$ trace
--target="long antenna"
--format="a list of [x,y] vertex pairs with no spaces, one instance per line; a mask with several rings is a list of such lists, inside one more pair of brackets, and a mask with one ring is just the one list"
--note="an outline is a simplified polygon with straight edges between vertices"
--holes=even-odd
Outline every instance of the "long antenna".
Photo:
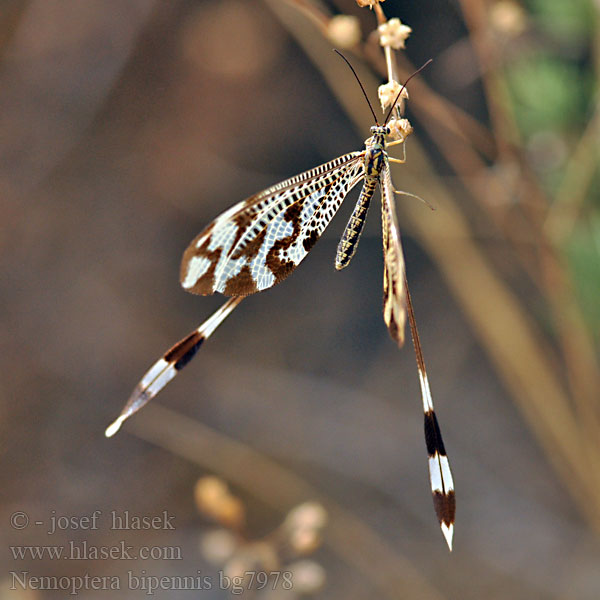
[[434,60],[430,58],[430,59],[423,64],[420,68],[410,75],[403,85],[395,100],[390,109],[384,122],[384,126],[386,125],[391,115],[393,110],[406,86],[411,79],[420,72]]
[[347,64],[353,73],[361,89],[371,111],[375,121],[376,125],[379,126],[378,120],[364,88],[355,70],[351,64],[346,58],[343,54],[336,49],[334,50]]

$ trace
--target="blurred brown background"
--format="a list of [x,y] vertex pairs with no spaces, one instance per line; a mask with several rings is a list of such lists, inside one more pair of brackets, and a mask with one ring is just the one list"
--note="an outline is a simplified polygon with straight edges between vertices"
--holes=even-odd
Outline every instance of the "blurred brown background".
[[[277,181],[359,147],[368,134],[369,112],[350,73],[300,7],[312,3],[247,0],[128,0],[6,0],[0,4],[0,202],[2,455],[1,526],[4,545],[1,598],[60,598],[65,591],[11,590],[11,571],[38,576],[119,575],[122,591],[80,591],[79,597],[145,597],[144,591],[127,589],[127,572],[161,575],[218,575],[199,550],[199,540],[210,524],[196,509],[192,491],[197,477],[211,473],[225,478],[247,508],[246,536],[258,539],[277,527],[291,507],[312,499],[323,503],[331,516],[322,547],[310,557],[326,571],[327,581],[317,597],[592,599],[600,596],[600,545],[598,539],[598,498],[569,478],[569,462],[552,456],[554,439],[545,436],[544,419],[525,411],[514,390],[546,385],[535,368],[524,382],[497,367],[503,359],[486,345],[481,321],[500,319],[501,310],[482,292],[477,321],[448,282],[473,276],[469,265],[454,261],[452,277],[441,268],[406,211],[444,229],[445,197],[453,195],[472,227],[469,237],[524,309],[566,397],[578,405],[560,335],[544,294],[522,265],[535,265],[526,226],[521,228],[524,263],[476,201],[434,136],[444,128],[417,108],[425,96],[412,86],[408,109],[416,134],[407,143],[408,164],[393,170],[395,185],[435,203],[436,212],[406,196],[398,199],[408,274],[436,406],[454,473],[458,507],[454,553],[448,554],[431,506],[417,372],[409,344],[400,353],[388,336],[381,315],[382,258],[378,208],[374,208],[352,267],[339,274],[332,269],[336,246],[354,202],[349,199],[306,261],[286,283],[245,301],[202,350],[195,362],[112,440],[103,433],[148,365],[219,306],[223,298],[195,298],[179,289],[178,272],[181,253],[203,226],[233,203]],[[471,18],[495,3],[389,0],[382,5],[388,18],[399,17],[414,29],[405,54],[415,66],[436,59],[422,77],[434,92],[492,130],[494,117],[480,75]],[[591,116],[582,99],[562,140],[552,126],[524,132],[522,149],[551,197]],[[112,546],[124,539],[128,545],[180,546],[182,561],[16,559],[8,546],[82,543]],[[519,14],[541,48],[577,65],[590,99],[595,85],[592,39],[578,32],[564,48],[540,28],[539,3],[531,2]],[[174,514],[176,530],[111,532],[107,518],[112,509],[138,515]],[[99,509],[103,515],[98,531],[65,530],[46,535],[50,516],[87,516]],[[594,433],[572,451],[597,491],[597,438]],[[311,6],[359,17],[365,39],[375,27],[374,15],[351,0]],[[358,107],[360,128],[335,100],[323,64],[309,60],[302,45],[324,60],[339,85],[333,91]],[[493,152],[480,160],[510,187],[519,176]],[[598,297],[594,254],[574,306],[584,306],[590,290]],[[215,584],[211,590],[159,592],[157,598],[225,597]],[[515,55],[530,50],[520,30],[512,42],[497,43],[502,52]],[[364,53],[347,54],[379,84],[377,68],[361,60],[374,54],[367,45]],[[437,179],[419,167],[420,145],[428,151]],[[11,528],[10,516],[17,511],[28,513],[29,527]],[[487,185],[472,165],[464,168],[481,189],[484,204]],[[582,311],[595,345],[598,339],[594,313]],[[460,161],[466,154],[446,131],[446,144]],[[594,425],[599,406],[588,403],[588,416],[577,423]],[[583,396],[597,398],[591,379],[582,376]],[[574,224],[593,218],[586,199]],[[597,209],[598,196],[591,182],[583,194]],[[506,327],[502,334],[510,341],[521,333]],[[441,238],[439,253],[454,252]],[[579,82],[564,75],[564,86]],[[519,342],[507,354],[520,353]]]

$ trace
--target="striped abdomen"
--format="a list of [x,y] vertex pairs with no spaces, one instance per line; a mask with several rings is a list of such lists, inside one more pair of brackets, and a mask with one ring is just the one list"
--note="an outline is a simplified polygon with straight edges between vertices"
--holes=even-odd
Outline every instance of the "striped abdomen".
[[378,178],[365,178],[364,184],[357,202],[348,222],[338,245],[335,262],[335,269],[340,270],[349,264],[356,251],[357,247],[366,219],[366,215],[375,189],[378,184]]

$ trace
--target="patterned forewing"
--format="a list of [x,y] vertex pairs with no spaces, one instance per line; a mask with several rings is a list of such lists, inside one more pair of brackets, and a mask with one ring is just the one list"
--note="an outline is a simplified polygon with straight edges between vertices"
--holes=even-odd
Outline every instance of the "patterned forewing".
[[184,253],[181,269],[181,284],[189,292],[206,295],[219,292],[229,296],[244,296],[270,287],[286,278],[307,254],[331,220],[347,194],[363,176],[362,152],[353,152],[277,184],[234,206],[214,220],[190,245]]
[[403,346],[406,317],[406,300],[404,283],[405,279],[404,273],[405,267],[400,235],[396,214],[394,192],[389,169],[389,165],[386,164],[381,174],[382,214],[382,225],[384,260],[383,302],[383,313],[385,322],[392,338],[401,346]]

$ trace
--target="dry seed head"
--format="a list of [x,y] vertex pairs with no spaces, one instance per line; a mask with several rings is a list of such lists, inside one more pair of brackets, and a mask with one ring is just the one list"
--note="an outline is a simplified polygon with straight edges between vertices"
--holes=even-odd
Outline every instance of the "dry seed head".
[[[378,95],[382,109],[384,111],[389,108],[398,96],[402,87],[398,82],[392,80],[378,87]],[[399,100],[400,105],[403,99],[408,99],[408,91],[404,86]]]
[[323,528],[327,521],[327,514],[323,506],[316,502],[306,502],[292,509],[288,514],[284,522],[284,527],[294,530],[297,529],[309,529],[314,530]]
[[403,49],[405,48],[405,42],[412,31],[410,27],[401,23],[400,19],[397,18],[393,18],[385,23],[381,24],[378,28],[380,39],[380,45],[384,47],[388,46],[396,50]]
[[282,526],[284,534],[287,539],[289,544],[297,554],[305,554],[310,553],[320,546],[321,542],[321,537],[320,532],[326,524],[327,520],[327,514],[324,508],[319,504],[315,502],[306,502],[296,507],[290,511]]
[[388,137],[393,140],[405,140],[409,135],[413,133],[413,128],[408,119],[403,118],[401,119],[393,118],[388,122],[388,126],[390,129],[390,133]]
[[381,2],[383,2],[386,0],[356,0],[357,4],[361,7],[368,7],[372,9],[374,5],[375,5]]
[[225,497],[230,494],[224,481],[215,476],[208,476],[197,480],[194,490],[194,497],[197,507],[202,510],[210,509],[220,502]]
[[347,15],[338,15],[331,18],[327,26],[327,34],[330,41],[336,46],[340,48],[351,48],[360,42],[361,38],[361,32],[359,20],[356,17]]
[[239,529],[243,526],[245,519],[245,509],[241,501],[230,493],[226,483],[217,477],[210,476],[201,478],[197,482],[194,489],[194,498],[198,509],[203,513],[211,517],[217,521],[228,527]]

